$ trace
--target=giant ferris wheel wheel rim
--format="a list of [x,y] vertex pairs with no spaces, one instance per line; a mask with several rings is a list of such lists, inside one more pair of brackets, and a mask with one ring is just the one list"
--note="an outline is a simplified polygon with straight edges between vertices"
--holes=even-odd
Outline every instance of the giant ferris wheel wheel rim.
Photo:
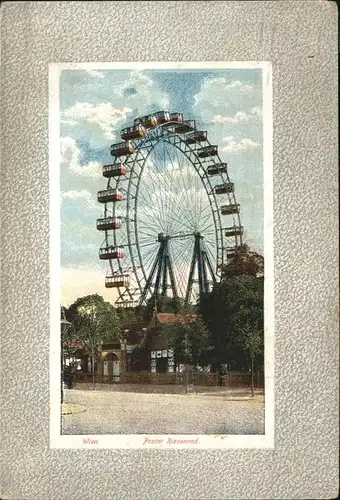
[[[149,158],[159,143],[166,144],[181,152],[193,168],[200,179],[208,200],[214,224],[216,258],[215,259],[215,272],[217,276],[226,259],[225,252],[225,245],[228,238],[224,233],[225,229],[222,223],[221,207],[217,200],[216,186],[208,172],[217,171],[220,165],[226,165],[219,156],[217,146],[213,146],[209,141],[206,132],[204,141],[188,142],[188,133],[176,133],[176,127],[180,124],[176,121],[169,121],[149,128],[145,136],[138,139],[131,139],[133,152],[124,156],[124,160],[119,162],[126,172],[124,176],[115,179],[115,188],[122,191],[125,196],[125,215],[120,212],[117,202],[112,204],[112,210],[105,202],[104,219],[111,212],[113,218],[121,217],[125,223],[126,239],[129,255],[129,268],[119,259],[109,259],[110,274],[123,276],[129,273],[135,277],[135,288],[127,286],[117,288],[119,296],[117,303],[121,302],[138,303],[138,299],[143,292],[143,286],[148,278],[140,244],[141,238],[139,226],[138,206],[143,175]],[[235,226],[235,247],[242,243],[242,229],[239,208],[232,214],[236,215],[237,221],[230,230]],[[105,243],[108,248],[112,236],[115,248],[120,246],[118,231],[113,231],[105,230]],[[227,168],[217,173],[222,185],[231,185]],[[230,207],[238,207],[234,190],[226,194]],[[216,148],[216,152],[212,155],[198,154],[204,148],[207,152],[211,148]],[[111,188],[111,177],[107,183],[107,189]],[[195,127],[192,132],[202,133]],[[234,231],[228,231],[232,235]],[[203,142],[204,146],[199,143]]]

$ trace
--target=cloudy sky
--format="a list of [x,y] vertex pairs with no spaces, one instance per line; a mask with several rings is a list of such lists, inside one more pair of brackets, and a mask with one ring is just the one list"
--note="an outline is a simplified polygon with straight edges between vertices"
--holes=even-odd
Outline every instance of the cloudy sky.
[[106,187],[106,182],[101,173],[101,165],[111,163],[110,145],[120,141],[120,129],[130,124],[134,118],[163,109],[182,112],[186,119],[195,119],[199,129],[207,130],[210,142],[219,145],[220,158],[228,163],[231,180],[235,183],[236,200],[241,206],[241,218],[245,231],[245,239],[249,246],[259,252],[263,252],[263,164],[262,113],[262,69],[184,70],[147,70],[143,71],[98,69],[94,70],[62,70],[60,78],[60,137],[61,159],[61,228],[62,304],[68,307],[77,297],[91,293],[98,293],[114,303],[114,291],[105,289],[104,283],[107,265],[98,259],[98,251],[104,237],[96,229],[96,219],[102,215],[102,209],[96,199],[97,191]]

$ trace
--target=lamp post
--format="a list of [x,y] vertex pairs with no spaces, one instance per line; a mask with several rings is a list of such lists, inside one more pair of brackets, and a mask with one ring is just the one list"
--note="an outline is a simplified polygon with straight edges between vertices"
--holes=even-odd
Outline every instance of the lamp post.
[[123,335],[122,335],[120,340],[121,342],[121,358],[122,362],[121,364],[123,379],[125,382],[125,377],[127,361],[127,357],[126,344],[127,334],[129,333],[129,329],[124,329],[123,331]]
[[185,346],[186,364],[186,392],[188,392],[189,382],[189,372],[188,357],[189,353],[188,344],[188,333],[186,329],[185,336]]
[[192,364],[189,363],[189,357],[191,353],[190,349],[189,348],[189,335],[188,328],[186,325],[185,338],[185,343],[186,365],[186,393],[189,393],[194,392],[194,378],[193,368]]
[[62,309],[63,317],[60,322],[61,338],[61,345],[60,352],[61,360],[60,358],[61,364],[61,404],[63,403],[64,399],[63,387],[64,371],[64,348],[63,350],[64,337],[68,330],[71,324],[71,323],[66,320],[65,313]]

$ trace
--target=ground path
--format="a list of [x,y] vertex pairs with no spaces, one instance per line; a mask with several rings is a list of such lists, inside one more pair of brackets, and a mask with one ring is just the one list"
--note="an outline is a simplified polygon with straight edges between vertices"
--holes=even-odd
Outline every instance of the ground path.
[[264,434],[264,404],[262,394],[250,399],[248,390],[218,391],[202,389],[193,394],[174,394],[157,392],[157,387],[138,388],[142,392],[133,392],[131,388],[119,386],[104,387],[98,385],[97,390],[81,389],[65,390],[65,401],[86,406],[86,412],[63,416],[63,434],[199,434]]

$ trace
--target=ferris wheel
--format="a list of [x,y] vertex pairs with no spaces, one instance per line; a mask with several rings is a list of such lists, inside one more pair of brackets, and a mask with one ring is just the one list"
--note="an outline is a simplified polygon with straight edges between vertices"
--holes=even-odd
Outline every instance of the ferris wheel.
[[97,229],[103,233],[104,240],[99,251],[99,258],[109,263],[104,285],[108,288],[116,288],[118,293],[116,304],[122,306],[144,305],[149,298],[155,294],[183,299],[187,303],[194,303],[202,294],[207,293],[220,277],[221,267],[242,243],[243,229],[240,218],[240,207],[235,198],[234,185],[229,178],[227,164],[220,159],[217,145],[210,144],[206,131],[197,128],[195,120],[184,120],[183,113],[159,112],[134,119],[133,125],[121,131],[122,142],[112,145],[110,150],[115,162],[103,166],[102,174],[107,180],[106,189],[99,191],[97,195],[98,202],[103,206],[103,214],[97,221]]

